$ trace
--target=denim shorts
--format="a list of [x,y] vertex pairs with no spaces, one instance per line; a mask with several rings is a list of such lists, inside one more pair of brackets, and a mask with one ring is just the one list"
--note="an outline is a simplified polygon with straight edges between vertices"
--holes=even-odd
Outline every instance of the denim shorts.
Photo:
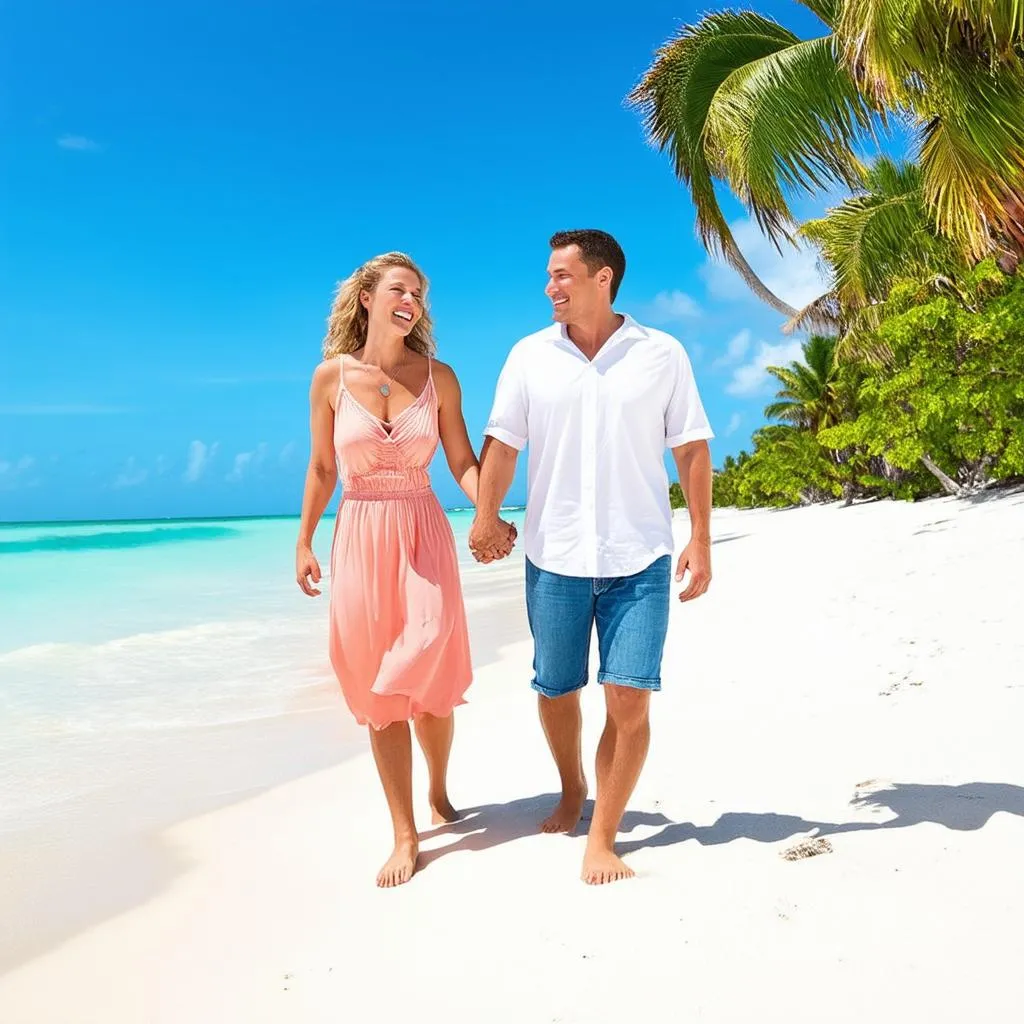
[[543,570],[526,560],[526,602],[529,623],[535,646],[533,689],[550,698],[566,695],[587,685],[591,634],[596,623],[600,660],[598,682],[655,691],[661,689],[660,672],[669,614],[671,559],[666,554],[635,575],[609,578],[570,577]]

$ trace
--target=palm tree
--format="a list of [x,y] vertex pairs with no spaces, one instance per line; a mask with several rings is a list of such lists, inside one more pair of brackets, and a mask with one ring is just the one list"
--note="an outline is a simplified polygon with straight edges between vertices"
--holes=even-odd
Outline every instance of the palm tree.
[[[852,78],[837,61],[832,33],[805,41],[759,13],[726,11],[708,16],[695,25],[685,27],[658,52],[655,61],[629,96],[628,103],[642,113],[647,136],[660,149],[670,151],[676,175],[688,186],[696,211],[698,234],[703,245],[735,268],[758,297],[789,318],[797,311],[773,293],[755,274],[737,245],[715,192],[715,180],[724,182],[743,200],[758,224],[778,248],[791,239],[795,221],[783,192],[789,187],[813,191],[838,182],[851,187],[860,180],[860,166],[852,151],[852,142],[870,128],[871,111]],[[838,0],[804,0],[829,26],[839,14]]]
[[845,309],[854,310],[885,299],[896,279],[949,270],[958,262],[952,248],[937,236],[924,202],[922,169],[914,164],[897,162],[884,157],[878,159],[867,173],[862,187],[822,218],[801,225],[799,234],[816,245],[832,272],[834,294]]
[[918,135],[924,200],[941,234],[955,240],[965,255],[975,261],[997,252],[1016,264],[1024,253],[1024,7],[1019,0],[844,0],[836,31],[840,55],[866,97],[887,108],[911,113]]
[[874,325],[872,314],[898,280],[912,279],[934,288],[957,289],[956,281],[969,267],[950,240],[938,236],[924,200],[922,170],[915,164],[896,162],[883,156],[866,172],[863,186],[821,218],[809,221],[799,228],[800,237],[816,245],[831,276],[830,289],[789,320],[783,329],[788,333],[820,323],[825,310],[841,327],[841,349],[858,342],[864,329]]
[[[816,435],[819,430],[833,426],[850,417],[855,410],[859,375],[855,367],[845,366],[837,359],[839,338],[833,336],[813,335],[803,344],[803,361],[794,361],[787,367],[768,367],[767,371],[782,385],[774,401],[765,408],[766,418],[781,420],[788,430]],[[856,489],[857,465],[851,460],[852,452],[828,449],[828,458],[841,475],[843,496],[847,505],[852,502]]]
[[[976,259],[996,251],[1015,259],[1024,253],[1024,7],[1019,0],[801,0],[830,30],[818,38],[803,41],[772,20],[751,12],[721,12],[684,27],[661,50],[627,101],[642,114],[649,141],[671,154],[676,175],[687,185],[696,208],[698,232],[705,246],[731,263],[760,297],[790,318],[795,314],[759,281],[738,250],[715,194],[714,181],[722,181],[744,202],[763,231],[778,246],[793,235],[794,222],[785,194],[796,191],[813,192],[835,181],[857,188],[863,172],[855,152],[892,113],[909,120],[919,137],[922,201],[939,234],[951,239],[965,258]],[[803,312],[821,321],[834,311],[819,305]]]
[[787,367],[768,367],[767,371],[782,385],[775,401],[765,408],[765,416],[816,433],[821,428],[833,426],[843,418],[846,402],[839,376],[839,365],[835,359],[836,337],[813,335],[803,344],[803,361],[794,361]]

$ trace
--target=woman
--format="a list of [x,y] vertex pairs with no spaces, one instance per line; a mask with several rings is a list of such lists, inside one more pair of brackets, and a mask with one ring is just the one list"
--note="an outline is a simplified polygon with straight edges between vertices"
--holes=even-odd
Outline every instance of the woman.
[[[450,367],[433,360],[434,344],[426,298],[427,280],[408,256],[390,252],[366,262],[340,285],[329,319],[323,361],[314,372],[311,390],[311,456],[306,480],[296,558],[297,583],[306,594],[316,597],[322,572],[311,548],[314,531],[335,489],[340,466],[343,492],[337,515],[331,558],[330,656],[346,702],[359,723],[369,725],[372,750],[394,824],[395,849],[376,879],[379,886],[388,887],[408,882],[415,870],[419,843],[413,815],[410,718],[428,765],[432,819],[436,825],[456,818],[447,793],[447,767],[453,736],[453,712],[471,681],[470,653],[453,533],[429,483],[428,466],[440,440],[452,474],[472,504],[476,503],[479,467],[463,421],[459,383]],[[507,554],[516,537],[510,524],[505,548],[494,555]]]

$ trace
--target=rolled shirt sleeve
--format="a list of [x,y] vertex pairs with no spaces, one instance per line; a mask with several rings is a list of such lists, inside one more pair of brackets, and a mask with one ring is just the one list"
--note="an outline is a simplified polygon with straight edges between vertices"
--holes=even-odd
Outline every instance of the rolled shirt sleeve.
[[701,401],[689,358],[680,343],[674,358],[675,371],[673,384],[665,414],[666,448],[673,448],[695,441],[712,439],[714,435]]
[[484,433],[519,451],[526,447],[528,439],[528,410],[525,385],[519,353],[515,347],[509,354],[498,380],[491,412]]

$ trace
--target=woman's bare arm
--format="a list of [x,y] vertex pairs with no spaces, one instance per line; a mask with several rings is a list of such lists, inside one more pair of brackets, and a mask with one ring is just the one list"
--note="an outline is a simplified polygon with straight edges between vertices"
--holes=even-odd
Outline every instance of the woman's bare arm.
[[435,361],[433,365],[434,380],[439,402],[439,434],[449,468],[453,477],[473,505],[477,502],[479,479],[479,463],[469,438],[462,410],[461,388],[454,372],[449,366]]
[[335,490],[338,475],[333,440],[335,410],[332,404],[338,387],[339,364],[335,359],[320,364],[314,373],[310,389],[310,427],[311,449],[303,496],[299,534],[296,547],[296,579],[301,589],[311,597],[320,593],[311,583],[319,583],[321,576],[320,568],[312,550],[312,540],[317,526]]
[[[461,389],[455,374],[447,365],[434,363],[434,377],[439,399],[439,431],[449,467],[453,476],[472,504],[477,505],[479,495],[480,469],[478,460],[470,442],[461,407]],[[511,550],[518,534],[513,524],[498,520],[500,526],[488,547],[489,560],[506,556]]]

